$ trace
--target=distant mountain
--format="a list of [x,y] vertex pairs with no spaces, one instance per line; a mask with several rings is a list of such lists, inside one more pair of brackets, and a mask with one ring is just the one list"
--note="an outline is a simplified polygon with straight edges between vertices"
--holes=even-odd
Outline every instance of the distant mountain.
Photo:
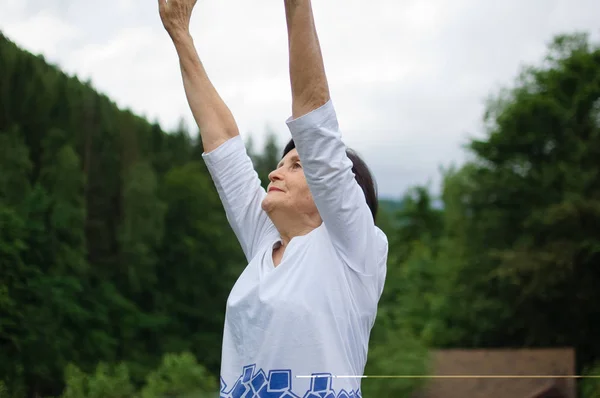
[[379,205],[382,210],[386,212],[391,214],[395,213],[400,210],[404,207],[404,203],[401,199],[383,198],[379,198]]

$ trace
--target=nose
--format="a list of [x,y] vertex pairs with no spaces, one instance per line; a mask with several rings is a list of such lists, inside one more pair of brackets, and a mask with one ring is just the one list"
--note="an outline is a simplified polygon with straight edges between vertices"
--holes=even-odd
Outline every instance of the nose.
[[282,180],[281,172],[280,169],[277,168],[275,169],[269,173],[268,177],[271,183],[272,182]]

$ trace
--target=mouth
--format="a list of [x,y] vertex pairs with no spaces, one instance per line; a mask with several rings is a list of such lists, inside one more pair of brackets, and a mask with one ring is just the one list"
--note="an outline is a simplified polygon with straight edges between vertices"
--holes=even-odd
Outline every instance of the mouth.
[[272,188],[269,188],[268,192],[276,191],[280,192],[284,192],[280,189],[275,187],[270,187]]

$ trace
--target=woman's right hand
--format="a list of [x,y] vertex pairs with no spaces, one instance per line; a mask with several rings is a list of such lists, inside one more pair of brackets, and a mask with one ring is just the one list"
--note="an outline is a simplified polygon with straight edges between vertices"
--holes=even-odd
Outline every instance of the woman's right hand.
[[159,0],[159,13],[164,27],[173,40],[182,35],[189,35],[189,26],[192,12],[197,0]]

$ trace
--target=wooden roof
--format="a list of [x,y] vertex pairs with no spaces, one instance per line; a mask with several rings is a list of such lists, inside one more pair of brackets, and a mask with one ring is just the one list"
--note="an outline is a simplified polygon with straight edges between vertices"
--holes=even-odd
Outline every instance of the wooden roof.
[[[488,350],[484,349],[470,350],[466,349],[448,350],[440,350],[432,352],[431,374],[441,376],[461,376],[454,378],[433,378],[427,381],[425,389],[415,396],[422,398],[576,398],[575,379],[563,378],[539,378],[523,376],[575,376],[575,354],[572,348],[563,349],[500,349]],[[495,378],[470,377],[470,376],[496,376]],[[521,376],[512,378],[506,376]]]

